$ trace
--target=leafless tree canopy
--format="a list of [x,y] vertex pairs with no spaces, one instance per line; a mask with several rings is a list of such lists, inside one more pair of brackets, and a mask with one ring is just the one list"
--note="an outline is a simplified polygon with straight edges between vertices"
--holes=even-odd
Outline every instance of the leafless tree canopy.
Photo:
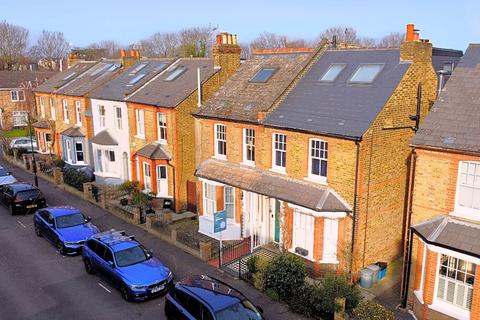
[[320,39],[325,38],[331,40],[332,40],[333,36],[336,36],[337,42],[340,43],[353,44],[357,44],[359,43],[359,39],[357,35],[357,31],[353,28],[348,26],[334,26],[336,27],[331,27],[325,30],[321,33],[319,37]]
[[378,44],[379,47],[399,47],[402,42],[405,38],[405,33],[401,32],[392,32],[381,39]]
[[150,57],[174,57],[179,54],[180,42],[180,38],[178,33],[168,32],[169,33],[156,32],[148,38],[140,42],[140,49],[143,55]]
[[111,40],[101,40],[103,41],[96,42],[91,44],[87,46],[87,48],[94,49],[105,49],[106,54],[105,58],[118,58],[120,55],[120,50],[123,48],[121,44],[115,41]]
[[180,42],[180,49],[183,56],[204,57],[211,52],[212,45],[213,39],[213,33],[214,29],[210,26],[205,26],[203,27],[194,27],[186,29],[181,30],[179,34]]
[[28,42],[28,30],[20,26],[13,25],[6,22],[5,20],[0,23],[0,69],[9,69],[20,60],[20,59],[25,53],[27,48]]
[[32,47],[31,51],[34,56],[41,59],[45,59],[47,66],[53,69],[54,62],[65,57],[69,51],[70,47],[62,32],[56,32],[44,30],[43,31],[35,46]]
[[281,48],[285,48],[287,44],[287,40],[286,36],[284,36],[269,32],[264,32],[261,34],[255,39],[251,42],[250,46],[255,49]]

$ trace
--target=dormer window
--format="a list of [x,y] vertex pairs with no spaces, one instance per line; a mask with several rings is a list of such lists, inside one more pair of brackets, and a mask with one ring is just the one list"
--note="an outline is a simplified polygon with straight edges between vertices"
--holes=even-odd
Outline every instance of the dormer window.
[[349,82],[354,83],[372,83],[378,75],[383,68],[385,64],[360,64],[356,71],[355,72],[350,79]]
[[331,64],[327,70],[319,79],[320,82],[334,82],[340,74],[345,68],[347,64],[342,64],[334,63],[336,64]]
[[456,196],[455,214],[467,218],[471,218],[480,220],[480,162],[468,161],[462,161],[459,163],[458,180]]
[[275,68],[262,68],[256,73],[250,81],[250,82],[261,83],[265,83],[270,79],[277,69]]
[[451,74],[453,71],[453,63],[451,62],[444,62],[443,67],[443,73]]

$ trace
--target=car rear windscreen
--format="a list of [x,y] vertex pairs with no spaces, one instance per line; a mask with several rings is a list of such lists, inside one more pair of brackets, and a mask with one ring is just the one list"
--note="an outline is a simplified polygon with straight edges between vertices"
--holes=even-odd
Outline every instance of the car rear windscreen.
[[18,192],[16,195],[16,199],[21,200],[27,200],[33,198],[37,198],[40,194],[40,190],[33,189],[31,190],[27,190]]

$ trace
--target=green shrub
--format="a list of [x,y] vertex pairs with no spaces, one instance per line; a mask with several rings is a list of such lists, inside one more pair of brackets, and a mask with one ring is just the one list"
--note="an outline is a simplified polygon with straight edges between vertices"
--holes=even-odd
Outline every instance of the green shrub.
[[253,275],[253,283],[256,288],[262,291],[265,290],[265,275],[270,262],[268,259],[262,257],[258,257],[255,266],[256,271]]
[[142,191],[136,190],[131,194],[131,201],[132,205],[135,205],[139,207],[143,207],[147,205],[147,203],[150,201],[150,197]]
[[83,184],[87,182],[91,182],[87,175],[83,172],[74,168],[64,168],[63,173],[63,179],[64,183],[75,188],[76,189],[83,192]]
[[53,163],[55,167],[63,169],[65,166],[65,161],[60,159],[55,159],[54,158]]
[[246,266],[247,264],[247,269],[250,274],[253,274],[257,272],[257,263],[259,259],[259,256],[252,255],[247,261]]
[[353,310],[353,314],[357,320],[396,320],[393,312],[387,309],[381,305],[373,301],[369,300],[364,300]]
[[296,313],[301,314],[307,317],[314,317],[313,311],[311,307],[310,300],[313,294],[314,290],[318,290],[317,286],[306,283],[302,286],[294,289],[293,293],[291,297],[288,302],[290,310]]
[[272,259],[266,268],[265,277],[265,289],[271,289],[277,292],[280,300],[285,301],[289,300],[295,288],[301,287],[304,283],[306,275],[306,267],[303,261],[293,255],[283,254]]
[[118,187],[119,191],[124,195],[129,195],[133,193],[135,192],[133,191],[139,190],[139,182],[137,181],[125,181]]

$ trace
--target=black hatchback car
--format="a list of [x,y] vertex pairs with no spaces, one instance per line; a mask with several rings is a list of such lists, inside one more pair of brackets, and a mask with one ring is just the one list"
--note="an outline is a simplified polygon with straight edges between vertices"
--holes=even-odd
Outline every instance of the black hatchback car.
[[217,279],[204,275],[195,275],[176,283],[175,287],[170,290],[166,296],[165,305],[165,314],[169,320],[263,320],[262,309],[253,305],[242,293],[225,283]]
[[29,184],[23,183],[14,183],[11,184],[0,186],[0,202],[7,207],[12,215],[17,214],[27,214],[35,212],[37,209],[41,208],[46,207],[46,201],[43,195],[40,190],[36,187]]

